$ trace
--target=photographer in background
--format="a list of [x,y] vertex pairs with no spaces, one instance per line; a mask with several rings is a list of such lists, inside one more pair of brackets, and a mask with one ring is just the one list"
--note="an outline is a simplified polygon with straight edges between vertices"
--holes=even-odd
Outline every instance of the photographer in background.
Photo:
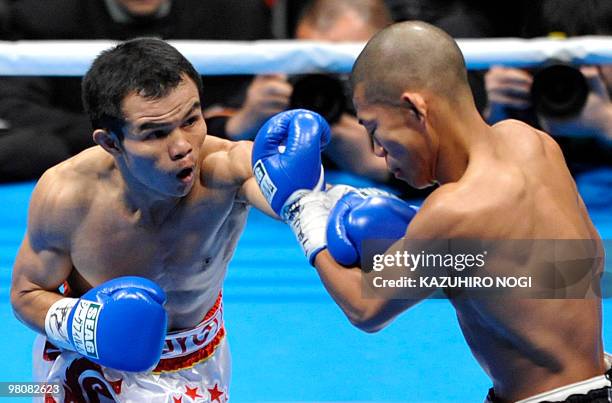
[[[298,77],[292,80],[294,88],[290,103],[292,107],[302,107],[315,110],[323,115],[331,123],[332,135],[331,140],[325,151],[325,156],[339,168],[381,182],[389,181],[389,175],[383,158],[376,157],[372,151],[370,140],[364,127],[360,125],[353,112],[350,84],[344,75],[315,75]],[[295,35],[295,39],[338,42],[365,42],[377,32],[392,22],[383,0],[314,0],[305,7],[297,23]]]
[[[488,102],[484,115],[490,124],[508,118],[516,118],[540,127],[554,135],[564,150],[571,169],[575,172],[587,168],[591,165],[610,162],[612,137],[612,103],[609,96],[612,91],[612,66],[571,66],[552,60],[541,68],[527,70],[498,66],[492,67],[485,76]],[[582,2],[567,0],[544,0],[526,19],[523,31],[526,37],[557,36],[612,35],[612,3],[606,0],[586,0]]]
[[[6,23],[8,31],[2,39],[22,40],[123,40],[136,37],[157,37],[169,40],[253,40],[270,38],[270,7],[262,0],[86,0],[20,0],[7,3],[7,19]],[[91,133],[89,120],[83,111],[81,100],[80,77],[18,77],[0,77],[0,182],[35,179],[48,168],[94,144],[90,136],[83,133]],[[203,76],[206,97],[203,101],[209,133],[222,136],[228,118],[218,111],[240,109],[251,76]],[[216,114],[208,108],[215,106]]]

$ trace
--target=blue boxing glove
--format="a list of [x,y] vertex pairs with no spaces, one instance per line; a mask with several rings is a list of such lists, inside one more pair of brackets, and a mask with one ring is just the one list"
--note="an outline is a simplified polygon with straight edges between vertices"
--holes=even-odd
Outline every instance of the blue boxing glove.
[[90,290],[80,298],[64,298],[53,304],[47,313],[45,321],[45,329],[48,339],[59,347],[75,351],[103,366],[124,371],[138,372],[152,369],[159,361],[166,335],[167,315],[163,305],[167,299],[164,291],[153,281],[138,277],[121,277],[106,282]]
[[370,196],[358,191],[350,191],[340,198],[330,213],[326,233],[328,250],[333,258],[342,265],[349,266],[359,265],[362,253],[362,244],[364,240],[386,240],[390,243],[385,247],[384,253],[391,243],[403,237],[410,222],[419,209],[394,196],[385,194]]
[[260,129],[254,141],[252,156],[252,163],[254,175],[261,190],[274,211],[282,218],[282,207],[293,200],[291,196],[298,190],[324,189],[324,177],[321,162],[321,152],[330,140],[330,128],[324,118],[317,113],[302,109],[297,109],[279,113],[268,120]]

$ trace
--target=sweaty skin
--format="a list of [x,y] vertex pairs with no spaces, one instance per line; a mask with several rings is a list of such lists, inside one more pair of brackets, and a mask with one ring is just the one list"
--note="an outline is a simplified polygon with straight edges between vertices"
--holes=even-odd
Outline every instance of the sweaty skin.
[[[603,256],[601,240],[590,219],[558,146],[550,136],[521,122],[510,120],[489,126],[481,119],[469,97],[456,90],[455,97],[448,97],[423,85],[419,88],[405,87],[392,102],[370,101],[367,95],[367,76],[355,86],[354,100],[359,118],[373,138],[376,154],[384,158],[390,171],[414,187],[423,187],[436,183],[441,184],[426,200],[408,228],[405,237],[387,252],[409,250],[410,239],[495,239],[499,240],[562,239],[591,240],[597,255]],[[455,307],[462,331],[475,357],[492,380],[496,396],[504,401],[516,401],[548,390],[603,374],[606,370],[603,358],[601,302],[599,295],[581,299],[469,298],[449,298]],[[363,299],[361,284],[363,274],[359,268],[346,269],[339,266],[326,250],[317,255],[315,264],[326,287],[352,323],[366,331],[378,331],[396,316],[431,294],[433,289],[401,289],[401,298]],[[489,251],[487,269],[494,275],[513,275],[513,270],[537,274],[533,261],[543,260],[536,250],[522,255],[500,248]],[[406,23],[399,31],[405,43],[433,34],[427,25]],[[567,265],[559,269],[562,275],[570,276],[583,267]],[[603,270],[603,259],[592,259],[596,274]],[[382,48],[386,44],[384,40],[375,44]]]
[[167,293],[168,330],[173,331],[196,326],[214,303],[221,288],[228,264],[245,224],[249,205],[253,205],[273,215],[259,191],[250,167],[251,143],[226,141],[206,134],[197,88],[187,77],[164,98],[151,100],[132,93],[124,98],[122,106],[127,122],[122,142],[102,130],[94,131],[94,139],[99,144],[48,170],[36,186],[31,199],[27,231],[15,261],[11,297],[17,316],[35,330],[44,334],[44,319],[48,308],[62,296],[56,290],[67,280],[73,297],[79,296],[92,287],[119,276],[132,275],[148,278],[158,283]]

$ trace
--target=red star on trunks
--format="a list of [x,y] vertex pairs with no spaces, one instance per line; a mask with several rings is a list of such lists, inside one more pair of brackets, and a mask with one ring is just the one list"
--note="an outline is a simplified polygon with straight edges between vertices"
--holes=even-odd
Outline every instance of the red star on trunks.
[[221,402],[220,398],[224,395],[224,392],[218,389],[218,385],[219,384],[215,383],[214,388],[207,388],[207,389],[210,394],[210,402],[217,401],[218,403],[222,403]]
[[176,403],[182,403],[182,396],[177,397],[179,398],[175,397],[173,397],[173,402]]
[[204,396],[200,395],[197,393],[198,387],[192,388],[191,388],[186,385],[185,387],[186,389],[185,395],[189,396],[192,400],[195,400],[197,396],[198,397],[202,397]]
[[120,379],[116,381],[108,381],[111,386],[115,392],[115,393],[120,394],[121,392],[122,383],[123,379]]

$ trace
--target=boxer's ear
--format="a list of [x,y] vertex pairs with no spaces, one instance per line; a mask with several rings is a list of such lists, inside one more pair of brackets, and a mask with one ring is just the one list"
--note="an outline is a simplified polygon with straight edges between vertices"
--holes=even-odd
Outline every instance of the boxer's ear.
[[414,116],[419,122],[424,123],[427,117],[428,110],[427,105],[424,99],[421,94],[413,92],[404,92],[401,96],[401,105],[407,108]]
[[104,129],[96,129],[93,133],[92,137],[94,142],[100,146],[106,151],[115,157],[121,153],[121,146],[119,138],[115,134],[108,130]]

